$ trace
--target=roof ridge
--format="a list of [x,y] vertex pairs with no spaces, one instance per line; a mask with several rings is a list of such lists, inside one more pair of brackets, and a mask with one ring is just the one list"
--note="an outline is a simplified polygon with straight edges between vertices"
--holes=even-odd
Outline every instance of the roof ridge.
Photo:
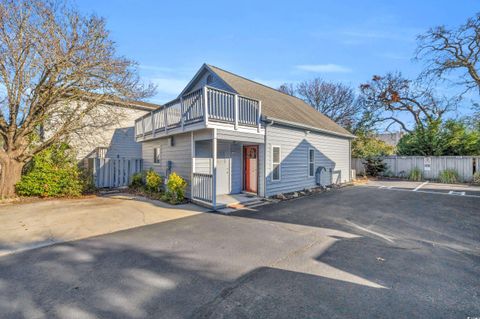
[[231,87],[234,92],[260,100],[264,100],[265,104],[262,110],[267,117],[272,116],[272,118],[276,117],[294,123],[306,124],[311,126],[336,132],[347,135],[351,135],[351,133],[337,123],[302,99],[280,91],[269,86],[255,81],[216,66],[204,63],[204,67],[217,75],[227,86]]
[[298,97],[288,94],[277,89],[275,89],[269,86],[256,81],[250,79],[240,75],[236,74],[232,72],[213,65],[209,64],[206,63],[207,66],[211,68],[213,67],[222,71],[230,74],[256,84],[260,85],[269,89],[293,98],[297,99],[301,101],[309,106],[304,100]]

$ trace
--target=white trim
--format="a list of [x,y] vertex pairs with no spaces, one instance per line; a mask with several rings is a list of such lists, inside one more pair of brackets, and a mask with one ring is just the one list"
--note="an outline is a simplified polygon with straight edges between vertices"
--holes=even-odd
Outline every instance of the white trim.
[[[310,177],[315,177],[315,149],[310,147],[308,148],[307,159],[307,165],[308,163],[307,170],[307,176]],[[313,151],[313,173],[314,174],[310,175],[310,164],[312,164],[312,162],[310,162],[310,151]]]
[[[282,163],[281,156],[281,146],[277,145],[272,145],[271,148],[271,182],[277,182],[281,181],[281,174],[282,168],[281,161]],[[273,178],[274,166],[275,162],[274,161],[274,157],[273,150],[274,148],[278,148],[279,150],[279,162],[277,163],[279,168],[278,180]]]

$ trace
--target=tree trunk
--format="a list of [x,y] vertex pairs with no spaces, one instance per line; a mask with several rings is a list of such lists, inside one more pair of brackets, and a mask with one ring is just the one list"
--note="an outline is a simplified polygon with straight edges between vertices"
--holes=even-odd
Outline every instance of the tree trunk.
[[15,184],[20,180],[23,167],[25,163],[10,158],[0,161],[0,198],[7,198],[15,196]]

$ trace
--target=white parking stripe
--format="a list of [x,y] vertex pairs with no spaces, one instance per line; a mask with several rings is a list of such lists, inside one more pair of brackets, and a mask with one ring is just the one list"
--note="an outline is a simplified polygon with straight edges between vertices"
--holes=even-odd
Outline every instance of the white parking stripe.
[[456,195],[465,196],[465,192],[455,191],[449,191],[448,195],[449,194],[452,195]]
[[413,191],[417,191],[424,186],[430,182],[428,181],[425,182],[415,188]]
[[[453,196],[451,195],[458,196],[476,198],[480,198],[480,195],[467,194],[465,193],[464,195],[460,195],[454,194],[456,193],[451,194],[444,192],[433,191],[425,190],[419,190],[415,192],[418,193],[424,193],[440,195]],[[413,191],[409,189],[405,189],[397,188],[399,189],[394,188],[388,189],[392,191],[410,192]],[[375,186],[361,186],[363,187],[367,187],[371,188],[372,187],[377,187]],[[384,187],[380,189],[386,189],[388,188]]]

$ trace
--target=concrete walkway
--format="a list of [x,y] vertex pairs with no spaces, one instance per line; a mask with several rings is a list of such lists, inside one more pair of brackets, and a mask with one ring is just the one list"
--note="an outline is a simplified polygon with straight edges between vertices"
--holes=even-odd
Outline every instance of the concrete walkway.
[[2,230],[0,234],[0,256],[16,252],[49,245],[56,243],[75,240],[151,224],[158,223],[190,216],[198,214],[207,210],[191,204],[173,206],[159,201],[149,200],[127,194],[117,194],[106,197],[95,197],[78,199],[50,200],[19,204],[6,204],[0,206],[0,223]]

